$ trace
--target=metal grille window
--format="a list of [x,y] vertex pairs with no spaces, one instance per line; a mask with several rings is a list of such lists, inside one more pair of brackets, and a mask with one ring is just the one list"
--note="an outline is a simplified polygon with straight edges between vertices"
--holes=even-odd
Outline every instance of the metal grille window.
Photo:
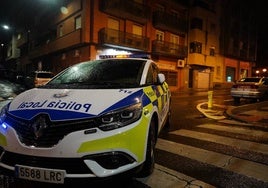
[[191,42],[190,45],[190,53],[200,53],[201,55],[202,51],[202,43],[200,42],[198,42],[194,41],[196,42]]
[[164,74],[166,79],[166,83],[167,82],[169,86],[177,86],[178,81],[177,77],[178,79],[178,73],[174,71],[161,70],[160,72]]

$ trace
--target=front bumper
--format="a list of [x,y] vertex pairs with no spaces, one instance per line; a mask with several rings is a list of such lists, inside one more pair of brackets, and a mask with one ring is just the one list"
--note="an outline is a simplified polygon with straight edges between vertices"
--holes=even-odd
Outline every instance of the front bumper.
[[110,131],[102,131],[98,129],[91,131],[79,131],[73,132],[67,135],[54,146],[45,148],[31,146],[27,146],[20,142],[15,130],[9,125],[4,129],[2,126],[0,129],[0,145],[1,149],[0,162],[0,166],[4,169],[10,171],[15,174],[15,166],[16,164],[33,167],[52,169],[58,169],[65,170],[65,177],[70,178],[108,177],[134,169],[144,162],[146,150],[146,143],[148,128],[148,119],[143,117],[140,120],[132,124],[122,128]]

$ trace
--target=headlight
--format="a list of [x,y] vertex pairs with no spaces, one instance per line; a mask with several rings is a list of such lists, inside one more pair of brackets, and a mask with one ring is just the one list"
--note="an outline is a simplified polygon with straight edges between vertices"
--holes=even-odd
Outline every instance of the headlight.
[[104,131],[107,131],[123,127],[132,123],[138,120],[141,116],[142,111],[142,107],[141,103],[137,103],[137,104],[121,109],[116,111],[110,112],[102,116],[101,116],[99,120],[100,124],[99,128]]
[[0,112],[0,123],[1,125],[4,121],[6,117],[6,113],[8,109],[8,104],[4,106],[3,106]]

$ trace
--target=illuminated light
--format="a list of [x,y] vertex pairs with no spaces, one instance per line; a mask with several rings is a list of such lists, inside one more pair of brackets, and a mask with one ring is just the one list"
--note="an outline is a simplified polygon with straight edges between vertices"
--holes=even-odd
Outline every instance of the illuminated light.
[[7,125],[4,123],[2,123],[1,126],[2,128],[7,129]]
[[9,30],[11,28],[7,25],[3,25],[2,28],[5,30]]
[[62,6],[60,9],[62,14],[68,14],[69,12],[69,11],[66,7]]
[[78,67],[73,67],[74,72],[75,71],[78,71]]

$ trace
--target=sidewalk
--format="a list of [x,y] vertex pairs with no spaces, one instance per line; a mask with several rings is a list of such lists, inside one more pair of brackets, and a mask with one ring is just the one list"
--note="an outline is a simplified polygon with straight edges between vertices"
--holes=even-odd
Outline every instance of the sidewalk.
[[243,105],[244,106],[234,107],[230,106],[226,111],[226,114],[232,118],[238,120],[260,126],[267,127],[268,129],[268,101],[263,101],[265,102],[260,102],[251,104]]
[[264,127],[268,128],[268,101],[263,101],[265,102],[260,102],[239,106],[230,106],[226,107],[226,106],[214,104],[210,110],[207,105],[207,102],[197,105],[197,109],[207,117],[213,119],[220,120],[228,118],[230,118],[246,123]]

